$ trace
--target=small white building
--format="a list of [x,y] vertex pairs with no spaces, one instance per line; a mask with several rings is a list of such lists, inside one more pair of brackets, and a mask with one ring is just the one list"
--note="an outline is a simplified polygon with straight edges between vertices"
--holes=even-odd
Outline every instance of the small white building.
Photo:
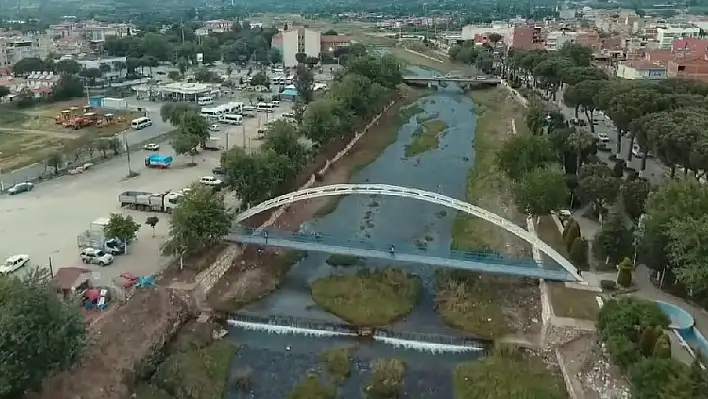
[[656,38],[659,44],[661,50],[669,50],[672,48],[672,44],[674,40],[690,37],[699,37],[701,29],[692,25],[678,25],[676,26],[672,26],[658,27],[656,30],[657,33]]
[[618,64],[616,75],[621,78],[632,80],[660,80],[667,79],[667,70],[665,66],[642,60],[630,61]]

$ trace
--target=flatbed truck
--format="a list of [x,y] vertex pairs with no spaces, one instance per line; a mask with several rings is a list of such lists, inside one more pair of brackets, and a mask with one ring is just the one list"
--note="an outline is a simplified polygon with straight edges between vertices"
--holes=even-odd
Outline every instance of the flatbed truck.
[[138,210],[169,213],[176,207],[182,194],[170,191],[163,193],[154,193],[139,191],[126,191],[118,195],[118,200],[122,207],[127,207]]

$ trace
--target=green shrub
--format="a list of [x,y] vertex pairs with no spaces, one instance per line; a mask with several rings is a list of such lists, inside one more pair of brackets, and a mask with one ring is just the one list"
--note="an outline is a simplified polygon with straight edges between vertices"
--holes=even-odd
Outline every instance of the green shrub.
[[577,221],[573,218],[571,217],[566,221],[562,234],[563,239],[565,239],[567,236],[569,231],[573,225],[577,225]]
[[391,399],[399,397],[402,389],[403,378],[405,371],[405,363],[397,359],[377,359],[372,364],[371,374],[365,385],[365,396],[369,399]]
[[671,344],[669,336],[664,332],[663,332],[656,341],[656,343],[653,352],[653,357],[660,359],[670,359],[672,354],[671,351]]
[[580,228],[577,222],[576,222],[569,226],[568,230],[564,239],[565,239],[566,251],[570,252],[573,244],[577,238],[581,237],[581,233]]
[[625,288],[632,286],[632,272],[633,268],[631,262],[629,258],[625,258],[618,266],[618,271],[617,280],[617,284]]
[[646,357],[651,356],[657,343],[658,337],[655,332],[655,328],[652,326],[647,326],[642,329],[639,341],[639,345],[641,353]]
[[[688,376],[688,366],[674,359],[668,359],[646,358],[634,364],[630,369],[628,375],[631,387],[632,398],[651,399],[661,399],[665,398],[678,399],[697,399],[701,396],[694,396],[691,391],[691,382]],[[667,392],[670,387],[671,391]]]
[[581,237],[577,237],[573,243],[569,252],[569,257],[572,263],[578,268],[582,270],[588,270],[588,242]]
[[313,375],[309,375],[306,379],[301,382],[290,394],[290,399],[336,399],[336,389],[326,385],[319,381],[317,377]]
[[355,256],[338,254],[332,254],[327,258],[326,263],[332,266],[352,266],[356,265],[360,262],[360,258]]

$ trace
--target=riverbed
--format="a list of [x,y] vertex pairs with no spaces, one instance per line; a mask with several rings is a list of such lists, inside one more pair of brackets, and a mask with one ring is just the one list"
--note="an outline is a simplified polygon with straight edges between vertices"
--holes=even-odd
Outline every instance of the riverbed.
[[[482,353],[480,349],[450,350],[443,354],[432,348],[410,346],[408,341],[423,340],[430,341],[431,337],[464,337],[461,333],[446,326],[434,308],[435,268],[427,265],[395,263],[379,260],[365,260],[360,267],[396,266],[407,269],[421,278],[424,290],[421,300],[411,314],[389,327],[389,335],[395,340],[381,340],[359,345],[353,336],[323,336],[303,333],[282,335],[284,331],[270,330],[253,331],[238,327],[230,328],[231,338],[242,346],[234,362],[234,368],[247,363],[254,371],[253,391],[248,393],[230,390],[229,398],[254,397],[261,398],[284,397],[308,373],[321,374],[323,366],[318,356],[324,349],[346,345],[357,345],[352,377],[339,389],[339,398],[361,398],[361,383],[368,374],[370,361],[382,357],[396,357],[408,362],[404,398],[444,398],[452,396],[452,368],[460,361],[477,359]],[[423,97],[401,113],[409,118],[400,126],[396,141],[385,149],[377,159],[354,174],[350,183],[382,183],[422,189],[461,199],[465,198],[467,174],[474,163],[474,143],[476,123],[475,104],[456,87],[448,87]],[[438,205],[404,198],[368,196],[346,196],[330,214],[303,224],[300,231],[326,235],[345,240],[355,240],[393,246],[402,250],[407,247],[423,247],[430,252],[441,254],[449,252],[452,238],[451,234],[456,212]],[[354,273],[357,267],[337,268],[326,264],[329,254],[309,253],[304,259],[292,267],[279,290],[268,297],[245,308],[243,313],[263,317],[286,316],[316,329],[326,323],[337,324],[342,322],[339,318],[318,308],[311,298],[310,285],[316,279],[338,273]],[[406,157],[406,148],[421,131],[422,124],[433,120],[441,121],[445,128],[438,137],[437,145],[413,156]],[[411,68],[415,74],[428,75],[433,72],[417,68]]]

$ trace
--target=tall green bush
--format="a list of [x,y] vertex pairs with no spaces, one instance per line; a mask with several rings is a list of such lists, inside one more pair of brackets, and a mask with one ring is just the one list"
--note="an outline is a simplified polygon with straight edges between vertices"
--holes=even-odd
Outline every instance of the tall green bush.
[[588,242],[581,237],[577,237],[572,245],[569,253],[569,257],[572,263],[578,268],[582,270],[588,270]]
[[647,326],[642,329],[639,341],[640,350],[643,355],[647,357],[652,355],[657,342],[658,337],[655,332],[655,328],[652,326]]
[[656,342],[653,352],[653,357],[660,359],[670,359],[672,354],[671,349],[671,344],[669,336],[664,332],[659,337]]
[[573,244],[577,238],[581,237],[581,232],[578,223],[575,223],[569,227],[565,237],[566,251],[570,252]]
[[625,258],[618,266],[617,283],[621,286],[626,288],[632,286],[632,272],[633,268],[631,262],[629,258]]
[[577,221],[573,218],[571,218],[566,221],[566,222],[563,229],[562,235],[564,239],[567,237],[569,231],[573,225],[577,225]]

